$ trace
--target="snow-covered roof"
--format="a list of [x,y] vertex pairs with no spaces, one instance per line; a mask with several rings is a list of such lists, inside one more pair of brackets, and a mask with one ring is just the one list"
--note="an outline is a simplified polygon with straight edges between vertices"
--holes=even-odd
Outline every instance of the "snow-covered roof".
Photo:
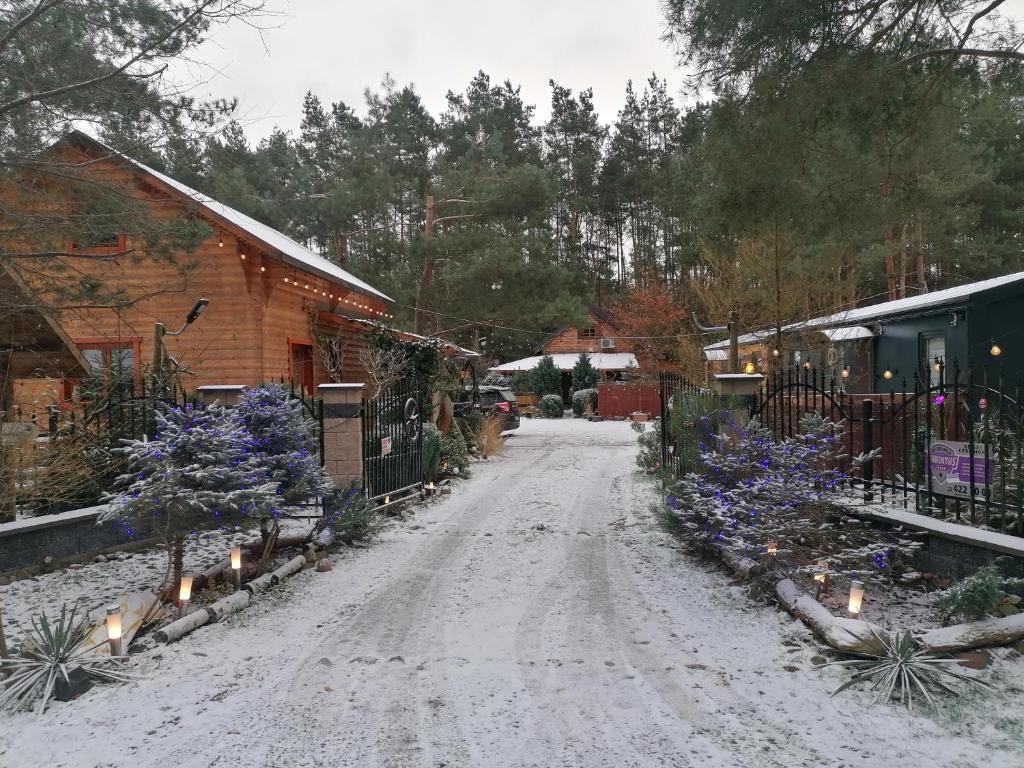
[[[977,293],[1024,280],[1024,271],[941,290],[849,310],[782,326],[784,332],[798,330],[862,324],[861,323],[914,312],[963,300]],[[738,339],[740,345],[755,343],[770,338],[774,333],[774,329],[763,329],[742,335]],[[728,339],[706,346],[705,350],[726,348],[729,344]]]
[[197,203],[208,211],[241,229],[272,250],[278,252],[284,260],[301,269],[313,272],[326,279],[340,283],[349,288],[391,303],[391,298],[332,262],[282,233],[170,177],[163,174],[91,137],[76,131],[76,138],[83,139],[122,159]]
[[[631,353],[589,353],[590,361],[595,369],[603,371],[618,371],[630,368],[639,368],[635,355]],[[544,356],[532,356],[500,365],[489,369],[497,372],[506,373],[532,370]],[[557,367],[564,371],[571,371],[579,359],[579,353],[558,353],[550,355]]]
[[822,333],[832,341],[847,341],[868,338],[872,338],[875,334],[871,329],[863,326],[845,326],[843,327],[822,329]]
[[[404,338],[426,339],[427,337],[422,335],[396,328],[377,321],[354,317],[335,312],[326,314],[331,315],[335,315],[349,321],[369,326],[383,327]],[[464,348],[444,339],[440,339],[444,347],[446,347],[460,354],[470,357],[479,357],[480,353]]]

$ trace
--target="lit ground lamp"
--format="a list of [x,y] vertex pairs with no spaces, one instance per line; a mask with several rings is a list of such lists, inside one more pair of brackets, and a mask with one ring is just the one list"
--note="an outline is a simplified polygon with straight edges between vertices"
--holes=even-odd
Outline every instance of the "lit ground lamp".
[[107,606],[106,613],[106,624],[110,653],[112,657],[120,657],[124,655],[123,651],[122,630],[122,618],[119,605]]
[[241,547],[235,547],[231,549],[230,554],[231,567],[233,574],[235,590],[237,591],[241,589],[241,578],[242,558]]
[[766,547],[766,551],[768,555],[773,555],[777,554],[778,550],[778,546],[776,542],[769,542]]
[[193,576],[189,575],[183,575],[181,579],[179,590],[179,617],[183,617],[187,614],[193,583]]
[[864,594],[864,583],[858,580],[851,580],[849,596],[848,611],[850,618],[858,618],[861,612]]

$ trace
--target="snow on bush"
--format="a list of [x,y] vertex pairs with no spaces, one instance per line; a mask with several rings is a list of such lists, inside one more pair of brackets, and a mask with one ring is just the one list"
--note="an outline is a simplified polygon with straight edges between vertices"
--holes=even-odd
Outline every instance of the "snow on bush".
[[552,394],[547,394],[542,397],[538,405],[539,410],[542,415],[547,418],[561,418],[564,414],[564,404],[560,395]]
[[[780,563],[804,572],[827,572],[840,576],[855,572],[858,578],[887,577],[894,566],[899,566],[920,544],[868,525],[844,513],[837,500],[850,478],[841,468],[844,425],[810,413],[801,420],[799,435],[779,441],[755,419],[742,428],[729,421],[718,434],[710,434],[700,445],[699,472],[686,475],[678,481],[667,498],[669,520],[703,546],[727,549],[741,556],[754,557],[772,552]],[[819,560],[829,563],[825,570],[817,566]]]
[[301,401],[292,397],[282,385],[272,383],[256,388],[243,390],[239,404],[229,412],[248,432],[268,479],[277,483],[277,491],[285,505],[296,505],[332,491],[333,484],[325,471],[320,465],[317,449],[316,423],[304,411],[305,407]]
[[588,405],[592,411],[597,408],[598,395],[597,390],[592,388],[578,390],[572,394],[572,407],[573,413],[577,416],[581,416],[587,411]]

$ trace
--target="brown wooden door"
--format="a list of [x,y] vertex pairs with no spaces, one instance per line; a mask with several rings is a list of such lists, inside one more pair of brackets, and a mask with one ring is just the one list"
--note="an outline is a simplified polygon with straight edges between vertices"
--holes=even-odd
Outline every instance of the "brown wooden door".
[[291,380],[304,395],[312,396],[315,392],[313,353],[312,344],[291,343]]

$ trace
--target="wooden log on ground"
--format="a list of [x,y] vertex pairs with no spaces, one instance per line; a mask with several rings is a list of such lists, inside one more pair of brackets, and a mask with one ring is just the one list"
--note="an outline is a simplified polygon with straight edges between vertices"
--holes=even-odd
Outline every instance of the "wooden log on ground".
[[279,583],[284,579],[291,575],[298,572],[306,565],[307,561],[305,555],[299,555],[284,564],[270,574],[275,584]]
[[210,613],[214,621],[220,621],[225,617],[241,610],[248,606],[251,600],[251,596],[248,591],[240,590],[213,603],[205,609]]
[[272,574],[268,573],[243,584],[242,589],[246,591],[251,595],[255,595],[266,591],[277,583],[274,579]]
[[169,643],[177,640],[211,621],[212,617],[206,608],[200,608],[161,628],[154,632],[154,641],[161,643]]
[[930,630],[918,636],[918,639],[925,648],[936,653],[950,653],[982,647],[1008,645],[1024,638],[1024,614],[1018,614],[1007,617],[991,619]]
[[819,639],[835,649],[844,652],[873,654],[882,652],[881,638],[887,637],[885,630],[866,621],[835,616],[827,609],[807,594],[800,590],[792,580],[785,579],[776,584],[776,594],[781,604],[793,615],[805,623]]
[[755,560],[737,554],[727,549],[723,548],[719,550],[719,555],[729,568],[738,576],[744,579],[759,575],[765,572],[765,566],[761,563]]

